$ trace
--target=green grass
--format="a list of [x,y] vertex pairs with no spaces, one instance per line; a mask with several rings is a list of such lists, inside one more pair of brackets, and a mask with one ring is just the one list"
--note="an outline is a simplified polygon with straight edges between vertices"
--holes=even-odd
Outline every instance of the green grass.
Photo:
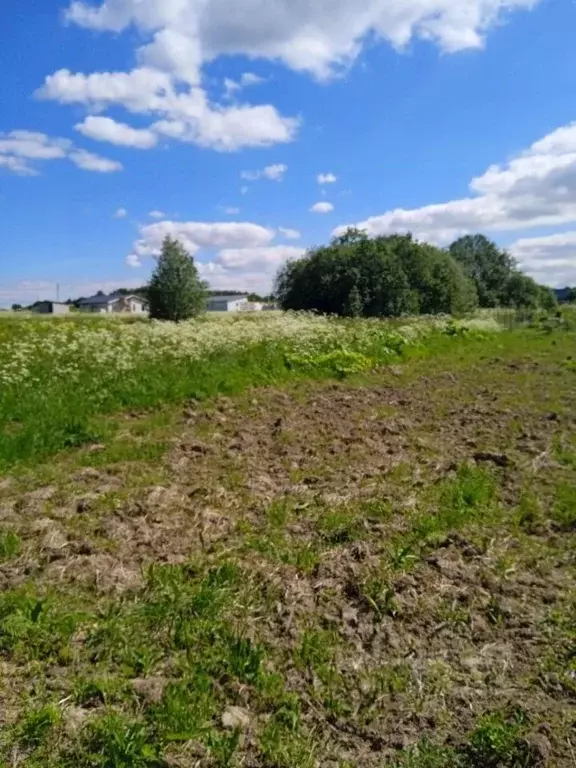
[[[30,464],[60,451],[109,441],[119,424],[106,416],[127,410],[145,410],[192,400],[204,400],[219,395],[235,395],[249,388],[302,379],[343,378],[361,373],[409,354],[421,354],[420,342],[399,336],[399,323],[359,321],[334,321],[328,334],[320,327],[317,338],[300,343],[296,330],[293,338],[266,339],[266,323],[278,322],[281,318],[239,318],[247,326],[260,331],[247,337],[237,333],[238,341],[233,343],[239,321],[204,319],[182,331],[188,341],[195,333],[209,351],[208,337],[212,335],[217,346],[230,336],[230,342],[213,352],[208,351],[198,358],[164,351],[157,338],[137,334],[125,340],[125,331],[133,326],[147,328],[147,324],[74,318],[54,321],[4,320],[0,327],[0,473],[18,464]],[[442,334],[451,345],[455,339],[431,325],[426,332],[426,319],[405,321],[408,325],[416,323],[429,343],[434,346]],[[167,337],[172,345],[180,330],[175,326]],[[159,345],[152,357],[147,343]],[[300,321],[304,328],[314,321],[304,318]]]
[[[574,336],[563,332],[522,331],[491,338],[439,337],[407,355],[395,374],[360,372],[343,385],[303,383],[294,399],[285,391],[245,395],[222,421],[201,420],[202,436],[170,406],[123,422],[121,434],[96,453],[73,448],[46,467],[20,475],[1,491],[11,527],[0,536],[0,659],[5,680],[0,690],[3,724],[0,740],[0,764],[48,768],[163,768],[188,765],[269,768],[314,768],[325,763],[340,768],[371,763],[405,768],[537,768],[531,737],[538,732],[552,742],[551,766],[570,767],[575,670],[573,394],[572,375],[562,364]],[[267,443],[248,460],[212,439],[212,428],[233,436],[237,424],[256,419],[254,433],[288,414],[306,426],[316,405],[333,394],[337,402],[356,402],[321,434]],[[118,566],[142,570],[142,585],[108,589],[81,581],[86,569],[109,570],[111,560],[98,561],[102,551]],[[166,448],[191,435],[210,445],[210,451],[187,469],[161,457]],[[352,428],[369,433],[363,454],[321,455],[322,446]],[[68,536],[69,548],[54,557],[44,547],[38,519],[48,519]],[[398,431],[382,431],[383,458],[373,463],[374,444],[366,422],[374,412]],[[149,486],[161,483],[182,490],[182,502],[148,505]],[[471,460],[474,451],[486,448],[514,458],[508,468]],[[455,407],[464,420],[475,414],[475,423],[461,436],[443,424]],[[27,496],[31,487],[54,484],[54,496],[41,508]],[[104,485],[91,507],[77,513],[78,485],[88,494]],[[290,450],[313,449],[308,467],[292,469]],[[222,716],[232,707],[240,708],[250,725],[226,726]],[[248,482],[264,471],[278,483],[253,490]],[[71,479],[85,466],[98,468],[88,479]],[[303,488],[302,478],[313,474],[319,483]],[[536,436],[525,452],[522,433]],[[79,709],[80,723],[72,732],[70,720]],[[110,474],[122,484],[107,488]],[[119,535],[108,528],[120,523]]]

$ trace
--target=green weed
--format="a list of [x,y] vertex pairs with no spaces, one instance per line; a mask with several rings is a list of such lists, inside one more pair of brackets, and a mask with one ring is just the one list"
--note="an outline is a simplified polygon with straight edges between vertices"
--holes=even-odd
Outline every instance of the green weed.
[[51,731],[60,723],[62,718],[61,713],[57,706],[53,704],[48,704],[37,709],[33,709],[27,713],[16,731],[16,737],[23,745],[34,748],[39,746],[44,743]]
[[559,484],[556,488],[556,496],[554,504],[551,511],[551,518],[562,530],[569,531],[576,530],[576,486],[572,484]]
[[112,712],[90,720],[86,732],[81,748],[81,764],[96,768],[160,768],[165,763],[160,759],[159,746],[154,741],[148,727],[145,723],[133,720],[117,713]]
[[10,653],[19,658],[43,660],[56,658],[62,663],[67,663],[70,656],[69,643],[80,624],[87,618],[84,614],[65,609],[55,598],[48,596],[39,596],[29,587],[22,587],[0,594],[0,650]]
[[21,546],[20,538],[14,532],[8,532],[6,533],[0,533],[0,562],[4,562],[13,559],[19,555]]
[[327,512],[321,515],[318,522],[318,529],[321,536],[329,546],[337,546],[349,543],[357,540],[363,536],[364,532],[361,519],[353,512],[343,509]]

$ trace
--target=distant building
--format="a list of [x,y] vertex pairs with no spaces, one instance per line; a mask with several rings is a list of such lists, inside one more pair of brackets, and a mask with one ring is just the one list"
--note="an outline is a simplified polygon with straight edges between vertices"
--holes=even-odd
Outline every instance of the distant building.
[[250,307],[247,295],[230,295],[226,296],[213,296],[208,298],[207,305],[207,310],[213,312],[228,312],[247,311]]
[[70,305],[64,303],[48,301],[39,301],[32,308],[32,312],[42,314],[62,315],[70,313]]
[[119,313],[146,314],[148,311],[148,303],[141,296],[135,295],[128,295],[112,294],[108,295],[98,294],[94,296],[80,300],[78,304],[80,311],[98,313]]

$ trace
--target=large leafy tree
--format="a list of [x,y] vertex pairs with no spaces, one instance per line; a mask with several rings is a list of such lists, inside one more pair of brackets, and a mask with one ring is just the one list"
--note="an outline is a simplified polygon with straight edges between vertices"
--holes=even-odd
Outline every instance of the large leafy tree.
[[506,291],[508,282],[516,270],[515,260],[505,251],[498,248],[496,244],[481,234],[476,234],[463,237],[455,241],[449,248],[450,253],[462,266],[466,273],[475,283],[478,295],[480,307],[494,307],[508,304]]
[[454,242],[449,249],[450,254],[461,264],[467,274],[476,284],[480,307],[542,308],[548,310],[553,309],[557,302],[552,291],[521,272],[512,256],[483,235],[477,234],[463,237]]
[[350,228],[342,236],[335,238],[329,246],[312,249],[304,258],[287,263],[279,272],[276,283],[276,294],[284,309],[302,309],[347,316],[395,316],[418,313],[460,313],[472,309],[477,303],[474,285],[465,275],[462,269],[449,254],[431,246],[414,241],[410,235],[385,237],[371,239],[363,232]]
[[150,316],[156,319],[173,321],[178,322],[199,315],[206,307],[206,286],[200,279],[197,269],[192,258],[180,242],[167,236],[162,244],[162,250],[148,287],[148,292],[150,307]]

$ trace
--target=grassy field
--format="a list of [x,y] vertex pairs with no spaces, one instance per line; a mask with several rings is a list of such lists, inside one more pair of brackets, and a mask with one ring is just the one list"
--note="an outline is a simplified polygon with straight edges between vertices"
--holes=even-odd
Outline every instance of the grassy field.
[[[297,377],[337,376],[383,364],[436,334],[454,330],[448,319],[422,318],[395,323],[360,321],[338,321],[310,315],[263,314],[220,317],[210,316],[180,325],[85,316],[42,319],[0,319],[0,470],[44,457],[63,449],[103,441],[112,425],[102,416],[129,409],[153,408],[159,405],[240,392],[248,386],[261,385]],[[492,320],[471,321],[491,329]]]
[[304,346],[279,346],[301,372],[297,377],[284,359],[280,381],[247,390],[248,379],[233,392],[143,410],[130,407],[113,417],[101,442],[72,447],[45,463],[36,462],[0,479],[0,664],[0,765],[55,768],[157,768],[199,766],[270,768],[528,768],[576,765],[576,333],[559,323],[558,327],[469,334],[442,325],[390,350],[389,363],[373,371],[378,345],[357,340],[359,326],[345,326],[336,369],[316,361],[328,352],[315,340],[307,359]]

